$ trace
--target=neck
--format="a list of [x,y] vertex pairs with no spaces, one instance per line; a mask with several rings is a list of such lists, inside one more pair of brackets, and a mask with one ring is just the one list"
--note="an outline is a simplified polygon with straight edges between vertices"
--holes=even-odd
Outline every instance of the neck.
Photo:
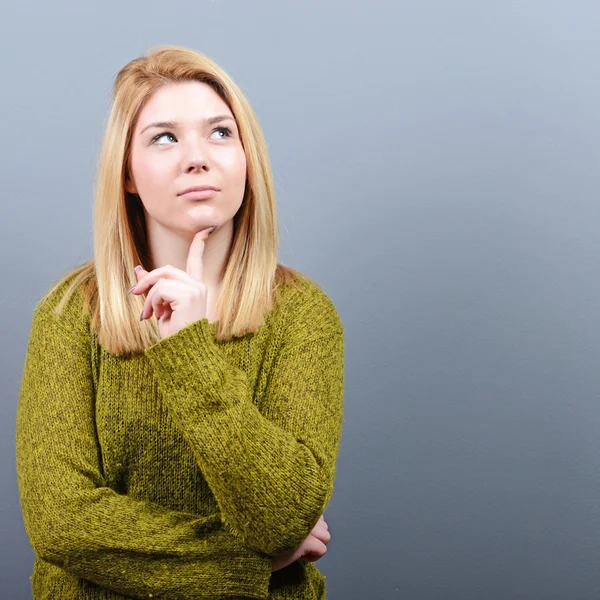
[[[167,229],[151,219],[147,219],[147,231],[150,260],[149,271],[165,265],[171,265],[185,272],[187,268],[187,259],[189,251],[195,232],[179,232]],[[221,225],[209,235],[205,242],[203,254],[203,282],[210,290],[219,290],[222,278],[226,265],[226,261],[233,235],[233,224],[231,220]]]

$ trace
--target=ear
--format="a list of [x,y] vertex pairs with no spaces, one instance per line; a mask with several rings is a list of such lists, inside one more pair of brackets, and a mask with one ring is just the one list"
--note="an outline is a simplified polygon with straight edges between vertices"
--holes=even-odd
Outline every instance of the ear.
[[137,194],[137,189],[134,183],[128,178],[126,178],[125,185],[125,187],[126,191],[132,194]]

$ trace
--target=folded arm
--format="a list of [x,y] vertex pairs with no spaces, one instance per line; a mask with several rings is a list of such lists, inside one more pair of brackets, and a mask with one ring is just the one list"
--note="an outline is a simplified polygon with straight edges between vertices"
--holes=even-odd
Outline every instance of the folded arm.
[[46,305],[35,309],[25,360],[17,411],[16,448],[18,482],[26,532],[37,555],[77,576],[135,598],[166,598],[170,600],[225,597],[267,598],[272,565],[271,558],[243,545],[237,537],[223,527],[219,515],[207,517],[169,510],[159,505],[119,494],[107,486],[102,474],[100,453],[95,430],[94,404],[89,342],[83,323],[50,314]]
[[337,313],[326,296],[319,296],[320,302],[313,314],[306,312],[295,316],[290,335],[284,340],[273,362],[264,394],[254,403],[252,388],[244,371],[230,364],[215,338],[207,319],[196,321],[145,350],[158,375],[159,383],[172,416],[188,442],[219,505],[225,526],[244,541],[247,546],[272,556],[294,549],[309,535],[328,503],[332,494],[343,421],[344,355],[343,329]]

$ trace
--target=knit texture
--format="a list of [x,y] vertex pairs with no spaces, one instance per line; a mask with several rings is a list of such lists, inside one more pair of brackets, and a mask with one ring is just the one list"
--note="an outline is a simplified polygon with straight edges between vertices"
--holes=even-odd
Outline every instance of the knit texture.
[[83,296],[79,288],[60,316],[51,314],[71,279],[35,307],[24,364],[16,418],[16,467],[25,528],[36,557],[31,578],[34,600],[148,598],[176,600],[232,598],[325,600],[325,579],[314,563],[299,560],[272,574],[272,557],[297,547],[309,535],[332,496],[343,421],[344,339],[342,322],[331,300],[316,283],[305,277],[300,289],[284,288],[282,300],[257,332],[229,342],[216,341],[216,324],[202,318],[134,356],[107,353],[91,329],[89,315],[82,316]]

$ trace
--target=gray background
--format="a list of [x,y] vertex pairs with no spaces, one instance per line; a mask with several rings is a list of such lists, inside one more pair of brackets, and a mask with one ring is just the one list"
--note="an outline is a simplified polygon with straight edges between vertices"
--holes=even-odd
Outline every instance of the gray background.
[[600,423],[599,256],[600,3],[579,1],[469,2],[229,1],[57,3],[3,6],[0,186],[2,272],[0,462],[1,473],[0,560],[3,598],[28,599],[33,556],[22,523],[14,465],[14,415],[34,302],[62,272],[92,256],[91,206],[95,168],[113,77],[124,64],[158,43],[188,46],[209,54],[237,81],[254,105],[268,140],[276,178],[282,240],[280,260],[319,280],[338,308],[346,329],[346,416],[334,496],[325,514],[333,537],[317,566],[326,576],[330,600],[411,598],[420,600],[541,599],[593,599],[600,593]]

